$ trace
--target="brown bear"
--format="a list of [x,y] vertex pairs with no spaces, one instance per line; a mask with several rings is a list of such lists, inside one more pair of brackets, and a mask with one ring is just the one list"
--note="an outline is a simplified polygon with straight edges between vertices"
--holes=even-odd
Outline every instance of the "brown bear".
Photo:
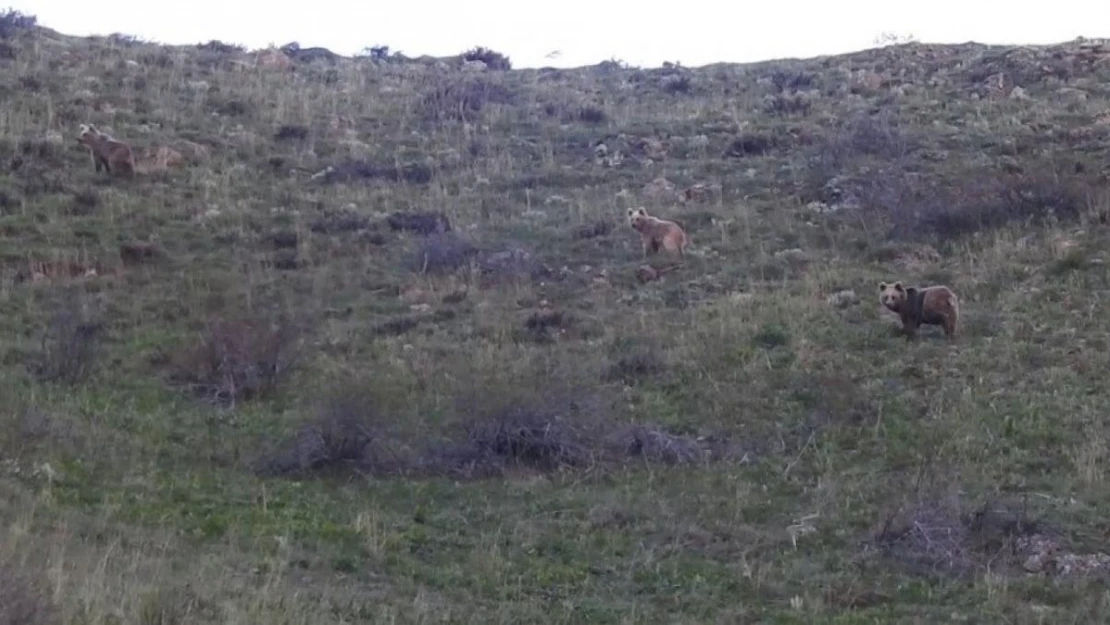
[[119,141],[100,131],[93,124],[81,124],[77,141],[89,148],[97,173],[103,169],[110,173],[131,175],[135,172],[135,162],[131,147],[126,143]]
[[890,285],[881,281],[880,286],[880,301],[889,310],[898,314],[902,322],[908,340],[913,338],[921,324],[943,326],[946,337],[950,340],[955,339],[959,316],[958,299],[951,289],[942,285],[926,287],[904,287],[900,281]]
[[648,215],[644,207],[636,209],[628,209],[628,218],[630,227],[640,233],[641,237],[644,257],[647,257],[649,250],[653,253],[659,252],[660,247],[684,258],[684,249],[690,242],[690,238],[681,226],[675,222],[661,219]]

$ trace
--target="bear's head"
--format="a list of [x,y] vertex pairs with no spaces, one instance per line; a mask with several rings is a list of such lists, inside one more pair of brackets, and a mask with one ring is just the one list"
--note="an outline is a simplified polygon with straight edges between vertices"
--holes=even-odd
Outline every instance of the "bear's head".
[[887,309],[896,312],[900,311],[903,305],[909,296],[911,289],[906,289],[900,281],[893,284],[881,282],[879,286],[880,292],[880,301]]
[[645,208],[641,207],[636,209],[628,209],[628,220],[629,224],[633,229],[640,230],[650,219]]
[[92,124],[80,124],[77,141],[84,144],[90,144],[103,134]]

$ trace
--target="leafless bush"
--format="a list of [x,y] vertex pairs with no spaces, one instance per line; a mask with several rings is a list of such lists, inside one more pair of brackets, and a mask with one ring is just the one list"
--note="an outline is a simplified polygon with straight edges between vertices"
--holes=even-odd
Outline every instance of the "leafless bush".
[[815,75],[804,71],[793,69],[775,69],[770,72],[769,79],[779,93],[787,91],[794,91],[811,88],[815,82]]
[[245,48],[238,44],[231,44],[216,40],[211,40],[205,43],[200,43],[196,44],[197,49],[204,51],[220,54],[232,54],[244,52]]
[[0,562],[0,625],[33,625],[57,623],[56,607],[50,599],[49,591],[43,580],[31,576],[22,571],[16,569],[13,563]]
[[381,444],[386,423],[372,394],[352,386],[332,390],[329,397],[321,402],[313,419],[299,428],[291,440],[282,445],[276,452],[263,457],[255,466],[259,472],[271,475],[284,475],[314,473],[334,473],[349,470],[378,474],[391,473],[406,468],[407,463],[390,451],[388,446]]
[[1058,177],[1049,166],[1031,169],[1031,173],[1007,174],[994,170],[964,171],[957,180],[926,180],[906,175],[883,175],[857,182],[862,206],[888,218],[892,224],[891,236],[906,240],[929,238],[948,239],[997,228],[1020,220],[1042,224],[1057,220],[1073,220],[1085,212],[1095,188],[1090,180],[1076,176]]
[[800,94],[787,95],[785,94],[779,94],[766,99],[764,103],[763,109],[765,113],[776,116],[807,115],[810,111],[812,107],[812,102],[806,97]]
[[775,138],[769,135],[758,133],[744,133],[734,138],[730,143],[726,151],[725,156],[739,158],[751,156],[765,155],[776,147],[777,142]]
[[0,39],[5,40],[12,38],[22,32],[28,31],[34,28],[37,24],[37,16],[22,13],[13,9],[9,9],[0,14]]
[[198,346],[181,352],[174,360],[173,380],[187,386],[203,397],[224,404],[233,404],[271,395],[295,370],[300,352],[301,330],[297,325],[284,318],[271,319],[242,317],[234,319],[215,319],[208,322],[198,338]]
[[671,465],[696,463],[706,459],[711,455],[711,450],[694,438],[670,434],[660,430],[642,426],[631,426],[618,431],[608,438],[610,450],[616,453],[619,459],[639,459],[645,462],[667,464]]
[[461,444],[449,444],[431,452],[431,460],[425,462],[433,472],[473,476],[497,475],[514,468],[524,468],[547,471],[584,466],[590,462],[591,456],[580,423],[575,423],[572,415],[560,415],[556,408],[514,404],[489,417],[475,419],[464,426],[466,441]]
[[623,338],[614,343],[611,347],[609,357],[611,364],[605,375],[605,381],[619,381],[629,386],[634,385],[646,378],[657,375],[667,370],[666,364],[662,356],[660,347],[653,341],[647,341],[637,338],[633,339]]
[[99,341],[103,326],[99,321],[90,319],[88,313],[82,310],[79,304],[72,303],[63,305],[52,314],[43,333],[38,357],[31,363],[32,371],[42,379],[60,381],[73,384],[84,381],[94,370],[99,354]]
[[943,572],[956,575],[964,575],[990,566],[996,570],[1019,564],[1018,548],[1022,538],[1046,531],[1044,520],[1032,518],[1024,502],[999,502],[988,499],[981,505],[971,506],[959,495],[953,494],[938,496],[920,495],[885,516],[874,535],[867,543],[914,572],[931,573]]
[[516,95],[499,81],[476,74],[459,74],[446,77],[437,77],[430,91],[423,98],[421,107],[427,119],[435,121],[474,121],[488,105],[510,105],[516,102]]
[[511,70],[512,66],[509,57],[495,51],[481,47],[477,47],[465,52],[462,56],[464,62],[473,61],[482,61],[489,70],[506,71]]
[[478,251],[474,245],[452,232],[445,232],[426,236],[421,239],[416,253],[410,264],[412,269],[421,273],[437,273],[453,271],[467,264]]
[[450,232],[452,228],[450,221],[446,215],[441,212],[422,211],[418,212],[398,211],[391,214],[387,219],[387,223],[392,230],[413,232],[425,235],[438,232]]

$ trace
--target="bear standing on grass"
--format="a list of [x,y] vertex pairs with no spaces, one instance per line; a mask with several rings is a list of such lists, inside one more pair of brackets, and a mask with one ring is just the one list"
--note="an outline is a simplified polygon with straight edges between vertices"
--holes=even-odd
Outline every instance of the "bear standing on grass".
[[690,241],[688,236],[681,226],[672,221],[664,220],[649,215],[644,208],[628,209],[629,226],[641,234],[644,258],[648,255],[649,250],[653,253],[658,252],[661,247],[669,252],[677,253],[680,257],[684,257],[684,250]]
[[956,335],[959,313],[957,296],[947,287],[942,285],[927,287],[904,287],[901,282],[896,282],[892,285],[882,282],[880,286],[880,301],[887,309],[898,314],[901,320],[908,339],[912,339],[921,324],[943,326],[947,338],[952,341]]
[[131,147],[126,143],[115,139],[99,130],[93,124],[81,124],[77,140],[89,149],[95,166],[96,172],[100,172],[102,168],[111,174],[123,174],[130,175],[135,172],[135,163]]

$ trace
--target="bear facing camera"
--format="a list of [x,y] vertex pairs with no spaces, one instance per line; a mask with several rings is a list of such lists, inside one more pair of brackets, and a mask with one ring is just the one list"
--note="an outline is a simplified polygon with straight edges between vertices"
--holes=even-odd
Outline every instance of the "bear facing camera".
[[893,284],[880,283],[880,301],[887,309],[899,315],[908,340],[915,337],[921,324],[942,326],[946,336],[950,341],[956,338],[959,315],[958,299],[951,289],[946,286],[940,285],[925,287],[905,287],[900,281]]

